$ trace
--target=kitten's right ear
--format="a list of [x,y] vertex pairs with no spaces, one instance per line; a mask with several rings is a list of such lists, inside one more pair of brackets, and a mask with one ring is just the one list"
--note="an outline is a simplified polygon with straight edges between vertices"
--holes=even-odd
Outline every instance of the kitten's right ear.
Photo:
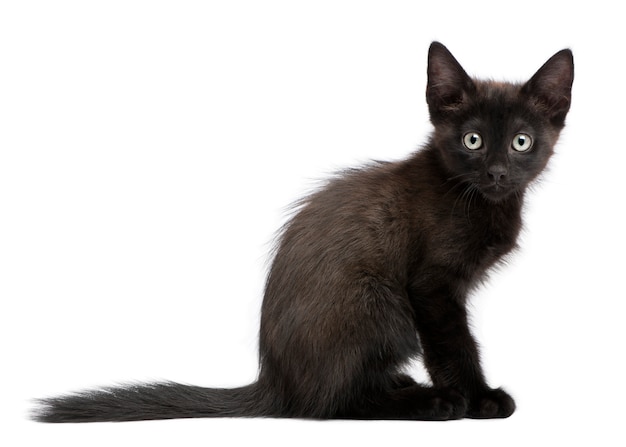
[[453,110],[462,105],[466,95],[472,93],[475,88],[474,83],[462,67],[445,46],[438,42],[433,42],[429,48],[428,61],[428,79],[426,95],[432,120],[442,113]]

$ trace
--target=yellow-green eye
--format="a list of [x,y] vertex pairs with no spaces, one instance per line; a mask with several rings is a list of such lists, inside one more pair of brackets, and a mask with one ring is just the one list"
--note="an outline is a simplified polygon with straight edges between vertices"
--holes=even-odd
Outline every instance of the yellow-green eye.
[[480,134],[476,132],[469,132],[464,135],[463,142],[466,148],[470,150],[475,150],[479,149],[483,146],[483,142],[482,138]]
[[513,139],[512,144],[513,149],[519,152],[524,152],[529,150],[532,146],[533,142],[530,136],[526,134],[521,133],[516,135]]

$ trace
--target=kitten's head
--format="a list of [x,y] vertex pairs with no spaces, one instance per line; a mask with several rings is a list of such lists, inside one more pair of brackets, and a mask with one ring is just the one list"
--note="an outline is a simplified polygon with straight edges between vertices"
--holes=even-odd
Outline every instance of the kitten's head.
[[473,185],[488,199],[496,202],[524,189],[544,168],[553,152],[553,147],[563,126],[570,104],[573,79],[573,56],[571,50],[563,50],[557,53],[544,64],[529,81],[522,85],[489,81],[480,81],[470,78],[453,56],[441,43],[433,42],[429,50],[427,98],[431,120],[435,128],[433,140],[451,177]]

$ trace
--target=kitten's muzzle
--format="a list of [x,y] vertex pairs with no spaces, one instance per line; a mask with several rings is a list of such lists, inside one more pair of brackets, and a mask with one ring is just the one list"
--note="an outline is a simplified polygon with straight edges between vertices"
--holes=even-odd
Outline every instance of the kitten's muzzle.
[[508,168],[505,164],[499,163],[493,163],[486,168],[486,177],[484,181],[480,186],[481,191],[485,197],[493,201],[497,201],[501,200],[510,194],[513,189],[508,176]]

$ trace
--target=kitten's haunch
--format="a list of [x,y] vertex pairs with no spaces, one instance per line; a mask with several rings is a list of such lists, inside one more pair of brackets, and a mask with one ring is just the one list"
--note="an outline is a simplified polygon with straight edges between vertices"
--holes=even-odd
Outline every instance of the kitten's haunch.
[[[202,417],[278,417],[435,420],[508,417],[515,411],[515,401],[503,390],[489,388],[480,365],[478,347],[468,327],[466,304],[468,293],[485,278],[488,270],[516,247],[525,191],[547,165],[569,109],[573,79],[573,54],[567,49],[554,54],[526,84],[498,83],[471,79],[443,44],[433,42],[429,50],[427,100],[434,131],[428,143],[404,162],[378,163],[340,173],[319,190],[301,201],[293,218],[283,229],[267,281],[262,308],[260,334],[260,372],[256,383],[236,389],[213,389],[169,383],[156,383],[90,391],[40,400],[33,418],[47,422],[90,422]],[[408,361],[421,355],[434,385],[423,386],[401,372]]]

